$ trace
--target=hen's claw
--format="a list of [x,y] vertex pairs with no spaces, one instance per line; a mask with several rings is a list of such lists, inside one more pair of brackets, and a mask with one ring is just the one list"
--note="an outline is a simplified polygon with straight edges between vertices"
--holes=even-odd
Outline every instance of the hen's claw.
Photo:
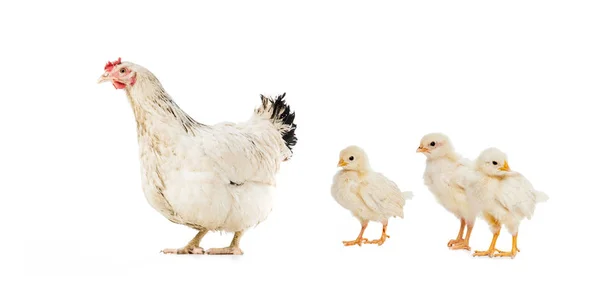
[[182,248],[176,249],[168,248],[161,250],[161,253],[168,254],[204,254],[205,252],[203,248],[199,247],[193,247],[195,248],[189,247],[184,247]]
[[213,255],[243,255],[243,251],[240,248],[236,247],[225,247],[223,248],[212,248],[207,251],[206,254]]
[[362,246],[363,243],[369,243],[369,240],[365,238],[357,238],[356,240],[348,241],[343,241],[344,246],[351,246],[355,245]]

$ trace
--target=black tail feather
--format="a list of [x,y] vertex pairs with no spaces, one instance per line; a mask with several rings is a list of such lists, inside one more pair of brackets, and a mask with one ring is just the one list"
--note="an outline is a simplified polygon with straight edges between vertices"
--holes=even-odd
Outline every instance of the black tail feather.
[[[295,112],[291,112],[290,106],[284,101],[285,93],[281,94],[274,101],[267,98],[261,95],[263,106],[264,109],[271,113],[270,119],[275,122],[279,122],[289,127],[290,128],[283,131],[281,131],[281,135],[287,146],[290,151],[292,151],[292,148],[297,144],[297,138],[295,134],[296,126],[294,122],[295,116]],[[271,106],[269,110],[268,106],[270,100]]]

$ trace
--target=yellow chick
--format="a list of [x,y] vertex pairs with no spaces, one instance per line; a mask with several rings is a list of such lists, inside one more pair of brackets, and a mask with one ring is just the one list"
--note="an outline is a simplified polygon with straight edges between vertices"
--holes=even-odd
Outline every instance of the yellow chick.
[[[469,206],[465,192],[464,185],[464,176],[472,164],[470,160],[464,158],[456,152],[449,138],[445,134],[439,133],[430,133],[423,136],[416,151],[423,154],[427,157],[425,170],[423,174],[424,183],[442,206],[460,220],[460,228],[457,237],[449,241],[447,245],[450,249],[457,250],[463,249],[470,250],[469,242],[476,218],[470,213]],[[466,226],[466,235],[463,237],[464,232]]]
[[[361,223],[361,230],[357,238],[351,241],[342,241],[345,246],[357,245],[361,247],[363,243],[382,245],[389,237],[386,233],[389,217],[404,217],[403,209],[406,200],[413,197],[412,192],[401,192],[397,185],[380,173],[376,172],[371,169],[367,155],[364,150],[356,146],[349,146],[340,152],[338,166],[342,168],[334,176],[331,191],[333,198],[343,207],[350,211]],[[362,237],[370,221],[376,221],[382,223],[383,227],[381,237],[371,241]]]
[[[517,246],[518,229],[521,221],[525,218],[529,219],[533,216],[536,204],[548,200],[548,196],[542,192],[535,190],[531,183],[521,174],[510,169],[506,154],[496,148],[489,148],[481,152],[475,163],[475,168],[467,177],[467,196],[473,215],[479,215],[487,221],[493,234],[492,240],[488,250],[475,252],[472,256],[507,257],[514,258],[519,250]],[[496,249],[496,242],[502,225],[504,225],[512,236],[512,251],[504,252]]]

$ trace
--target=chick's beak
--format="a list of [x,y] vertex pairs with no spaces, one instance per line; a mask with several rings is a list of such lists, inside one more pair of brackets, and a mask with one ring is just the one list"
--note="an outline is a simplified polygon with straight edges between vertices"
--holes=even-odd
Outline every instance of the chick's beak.
[[416,151],[418,153],[428,153],[429,151],[428,149],[423,147],[424,146],[419,146]]
[[342,158],[340,158],[338,163],[337,166],[340,167],[345,166],[349,163],[345,162]]
[[104,82],[111,81],[111,79],[108,72],[106,72],[98,79],[97,83],[99,84]]
[[509,166],[507,162],[508,161],[505,161],[503,166],[499,168],[499,170],[509,172],[507,171],[511,171]]

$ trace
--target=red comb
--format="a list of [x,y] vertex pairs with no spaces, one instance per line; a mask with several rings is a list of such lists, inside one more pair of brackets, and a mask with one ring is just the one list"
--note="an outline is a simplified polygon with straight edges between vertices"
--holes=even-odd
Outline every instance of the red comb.
[[118,60],[117,60],[113,62],[108,61],[106,65],[105,66],[105,71],[112,71],[113,67],[117,65],[121,64],[121,57],[119,57]]

